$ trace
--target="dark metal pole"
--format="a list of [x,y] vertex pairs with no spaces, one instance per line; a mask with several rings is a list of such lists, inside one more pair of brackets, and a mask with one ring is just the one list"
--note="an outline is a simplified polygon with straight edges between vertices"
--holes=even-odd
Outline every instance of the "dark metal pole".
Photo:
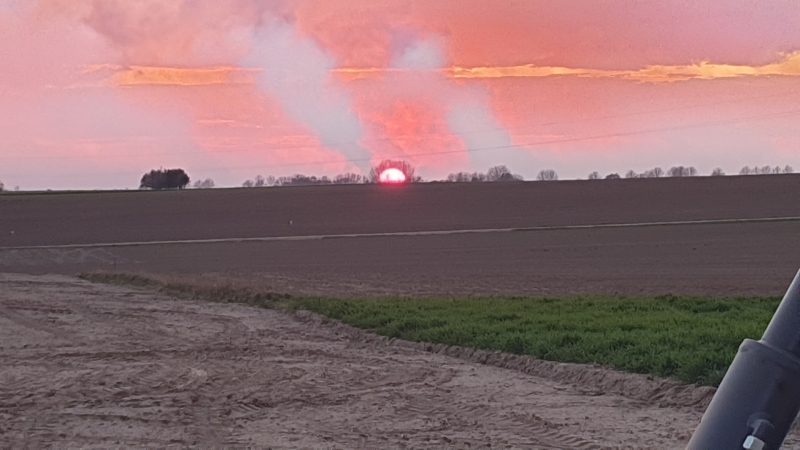
[[800,272],[798,272],[760,341],[745,339],[687,447],[691,450],[729,450],[736,449],[759,450],[776,450],[780,448],[800,409]]

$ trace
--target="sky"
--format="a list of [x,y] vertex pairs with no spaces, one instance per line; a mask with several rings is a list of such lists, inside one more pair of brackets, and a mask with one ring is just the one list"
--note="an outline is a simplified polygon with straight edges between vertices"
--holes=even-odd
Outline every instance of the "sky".
[[700,0],[696,1],[586,0],[380,0],[0,0],[0,180],[10,189],[136,189],[142,174],[152,169],[181,167],[195,180],[212,178],[218,186],[238,186],[257,175],[366,173],[383,159],[409,160],[424,179],[440,179],[459,171],[483,171],[501,164],[531,180],[542,169],[554,169],[562,179],[586,178],[590,172],[643,172],[654,167],[693,166],[703,175],[718,167],[733,175],[744,166],[800,166],[800,4],[795,0]]

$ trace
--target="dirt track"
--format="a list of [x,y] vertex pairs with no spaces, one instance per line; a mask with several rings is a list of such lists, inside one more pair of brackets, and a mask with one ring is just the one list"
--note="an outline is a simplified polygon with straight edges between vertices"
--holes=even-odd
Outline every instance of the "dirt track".
[[[107,448],[111,446],[260,445],[313,448],[484,446],[576,449],[587,448],[680,448],[687,441],[701,414],[698,406],[679,406],[686,392],[659,405],[603,391],[624,377],[631,395],[649,383],[644,377],[609,373],[611,381],[588,368],[549,366],[547,377],[538,377],[400,345],[339,325],[324,324],[311,316],[302,320],[275,312],[239,306],[182,301],[143,291],[91,284],[68,277],[48,276],[0,275],[0,447],[41,447],[54,444],[86,448]],[[578,385],[558,380],[571,370]]]

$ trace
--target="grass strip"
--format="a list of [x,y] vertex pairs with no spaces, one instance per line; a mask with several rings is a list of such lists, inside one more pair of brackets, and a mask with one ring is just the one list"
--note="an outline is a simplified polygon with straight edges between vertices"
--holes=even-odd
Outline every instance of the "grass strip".
[[130,285],[153,288],[174,296],[242,304],[288,311],[308,310],[381,335],[412,341],[444,344],[528,355],[551,361],[598,364],[624,371],[678,379],[683,382],[717,387],[744,337],[759,338],[780,301],[780,297],[644,296],[581,296],[561,298],[496,297],[474,298],[345,298],[293,297],[225,283],[179,281],[157,276],[124,274],[95,273],[82,276],[89,281]]

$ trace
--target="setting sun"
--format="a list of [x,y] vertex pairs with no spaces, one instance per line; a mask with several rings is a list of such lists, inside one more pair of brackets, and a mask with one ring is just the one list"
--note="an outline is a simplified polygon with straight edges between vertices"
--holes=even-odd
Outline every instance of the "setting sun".
[[380,174],[379,179],[380,184],[401,184],[406,182],[407,178],[405,174],[400,170],[396,168],[390,168],[385,170]]

